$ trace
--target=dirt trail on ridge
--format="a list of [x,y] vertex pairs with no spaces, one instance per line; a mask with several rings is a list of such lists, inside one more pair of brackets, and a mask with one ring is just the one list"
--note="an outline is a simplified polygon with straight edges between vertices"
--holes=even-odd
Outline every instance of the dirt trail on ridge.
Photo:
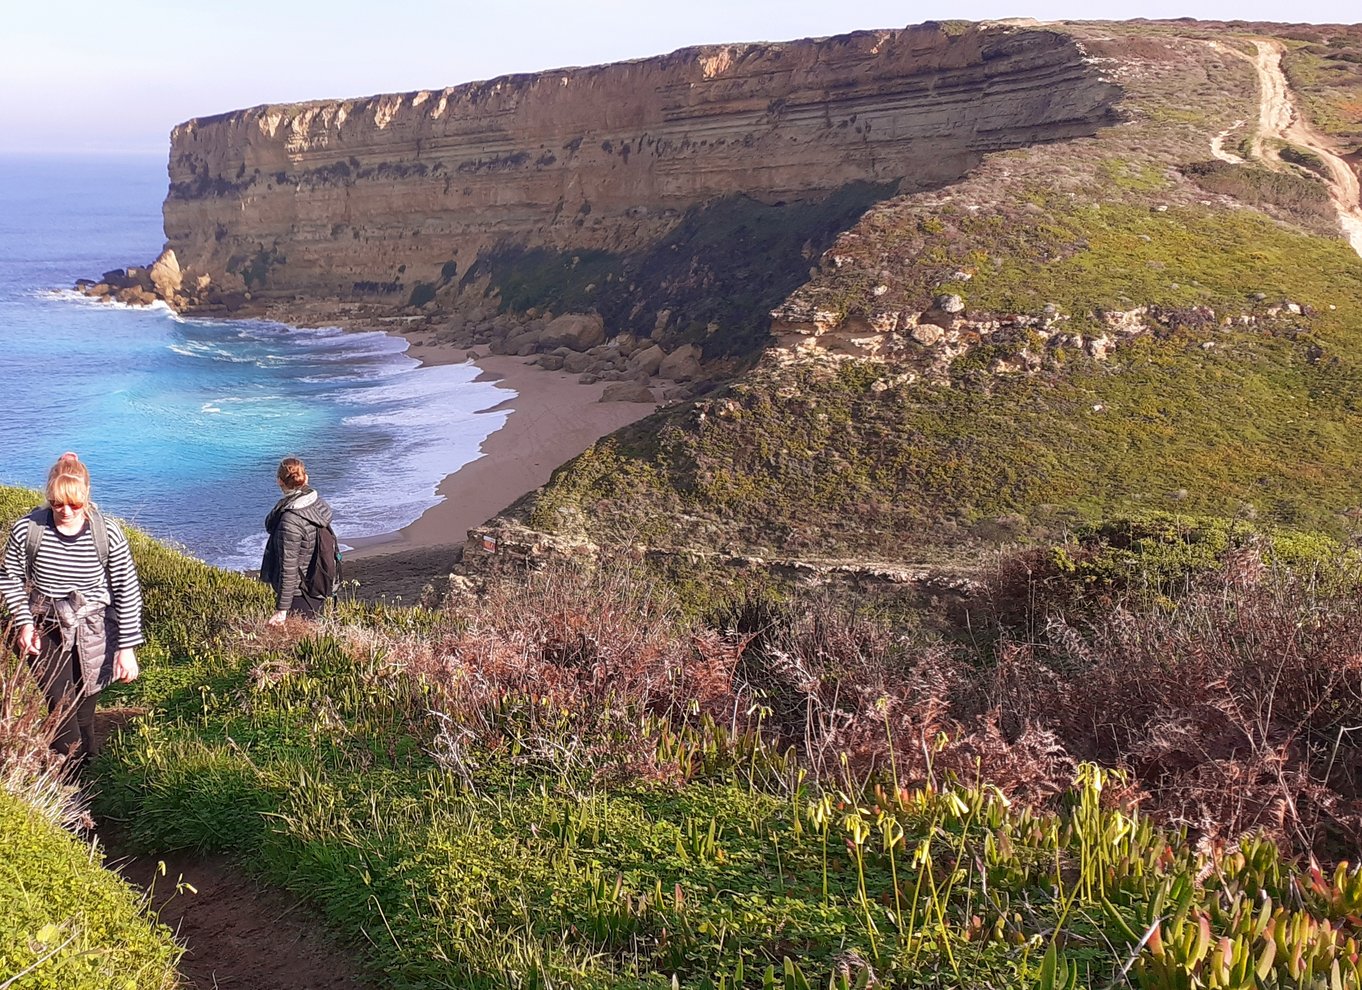
[[1223,143],[1227,137],[1245,123],[1244,118],[1236,121],[1230,126],[1213,137],[1210,143],[1213,157],[1230,164],[1244,164],[1244,159],[1240,156],[1223,150]]
[[[1275,39],[1255,38],[1257,55],[1251,59],[1259,78],[1259,127],[1253,139],[1252,154],[1265,162],[1282,167],[1276,155],[1266,152],[1265,139],[1275,139],[1308,150],[1321,160],[1329,173],[1325,180],[1346,239],[1357,253],[1362,257],[1362,192],[1356,172],[1336,152],[1327,138],[1317,132],[1304,121],[1294,103],[1281,63],[1284,45]],[[1217,46],[1220,50],[1234,52],[1232,48]]]
[[258,885],[226,860],[181,854],[158,858],[166,863],[166,875],[159,874],[157,857],[140,857],[125,861],[120,872],[130,882],[150,893],[149,910],[171,929],[186,948],[178,967],[184,990],[367,990],[371,986],[358,975],[361,967],[326,935],[321,920],[290,896]]
[[[183,990],[371,990],[372,985],[360,976],[361,966],[355,954],[337,946],[320,917],[294,896],[260,885],[227,859],[183,853],[140,856],[119,854],[125,838],[117,826],[105,823],[98,830],[109,851],[108,863],[125,881],[148,894],[147,913],[169,927],[186,950],[177,968]],[[98,711],[94,730],[100,748],[111,734],[122,731],[146,709],[123,707]],[[165,875],[157,868],[164,861]]]

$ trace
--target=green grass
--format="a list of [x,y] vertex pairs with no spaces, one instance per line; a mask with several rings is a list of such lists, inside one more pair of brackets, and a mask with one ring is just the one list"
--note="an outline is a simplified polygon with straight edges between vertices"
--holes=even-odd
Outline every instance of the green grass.
[[[997,380],[982,370],[992,356],[1008,356],[1029,343],[996,344],[957,361],[952,385],[902,381],[894,364],[848,362],[834,371],[812,366],[765,370],[690,410],[671,411],[621,434],[559,470],[529,512],[532,523],[551,530],[577,524],[589,532],[630,532],[661,545],[780,547],[789,555],[871,555],[910,560],[971,539],[980,523],[1016,513],[1051,538],[1076,521],[1171,510],[1231,517],[1244,512],[1275,523],[1342,535],[1353,528],[1345,513],[1359,503],[1352,480],[1362,469],[1352,438],[1361,427],[1356,398],[1362,385],[1362,265],[1344,243],[1290,230],[1252,211],[1178,207],[1161,212],[1121,203],[1062,208],[1052,206],[1028,220],[979,216],[951,210],[912,227],[905,243],[888,248],[920,259],[890,306],[924,305],[936,288],[959,293],[976,320],[998,313],[1040,314],[1049,303],[1067,317],[1060,332],[1101,334],[1105,312],[1149,307],[1150,331],[1099,363],[1070,348],[1049,348],[1045,372]],[[939,281],[961,268],[974,273],[968,281]],[[832,272],[825,291],[838,298],[838,275]],[[1305,308],[1300,316],[1280,308],[1288,300]]]
[[[1158,830],[1141,817],[1101,807],[1102,774],[1086,770],[1058,817],[1014,809],[987,789],[819,791],[761,744],[745,750],[716,725],[682,737],[653,720],[633,725],[657,746],[691,753],[691,770],[681,785],[591,786],[589,772],[551,772],[508,751],[474,752],[471,777],[440,768],[428,756],[434,727],[403,722],[403,687],[380,657],[355,655],[336,639],[301,640],[288,658],[293,672],[262,686],[243,659],[216,664],[223,678],[212,690],[164,696],[156,717],[122,738],[104,761],[103,808],[148,849],[192,848],[243,855],[275,882],[310,898],[395,987],[671,987],[758,986],[771,966],[778,986],[826,985],[849,960],[866,960],[880,979],[897,986],[1033,986],[1048,966],[1072,970],[1079,986],[1105,986],[1155,916],[1163,916],[1166,948],[1139,955],[1139,985],[1156,987],[1216,968],[1213,945],[1183,948],[1182,937],[1202,922],[1257,965],[1273,937],[1269,917],[1325,972],[1336,961],[1351,980],[1350,941],[1329,944],[1322,920],[1349,908],[1362,883],[1349,871],[1321,888],[1339,907],[1286,908],[1296,877],[1267,845],[1248,842],[1201,886],[1191,883],[1204,862],[1178,834]],[[1274,969],[1286,981],[1293,951],[1285,951]]]
[[0,986],[37,990],[167,990],[176,985],[175,965],[181,953],[168,930],[141,915],[133,891],[112,873],[102,868],[99,854],[5,791],[0,790],[0,927]]

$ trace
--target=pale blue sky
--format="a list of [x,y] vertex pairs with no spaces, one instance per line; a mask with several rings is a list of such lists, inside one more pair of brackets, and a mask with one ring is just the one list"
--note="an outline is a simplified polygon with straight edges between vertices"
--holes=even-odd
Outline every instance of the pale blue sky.
[[921,0],[913,4],[881,0],[564,0],[485,0],[458,2],[355,0],[239,0],[233,3],[151,0],[122,5],[83,0],[49,3],[22,0],[7,7],[0,24],[0,152],[135,153],[166,154],[170,127],[185,119],[258,104],[435,88],[511,73],[650,56],[693,44],[801,38],[869,28],[898,27],[928,19],[1197,17],[1334,22],[1359,20],[1355,0],[1159,0]]

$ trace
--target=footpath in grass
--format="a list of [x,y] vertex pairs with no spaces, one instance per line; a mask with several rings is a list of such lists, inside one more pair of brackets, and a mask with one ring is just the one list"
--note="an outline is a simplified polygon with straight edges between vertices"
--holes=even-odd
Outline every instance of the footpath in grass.
[[[1362,876],[1350,865],[1314,870],[1258,832],[1227,842],[1161,825],[1136,807],[1156,776],[1132,779],[1055,752],[1082,749],[1076,728],[1057,722],[1009,729],[982,707],[966,722],[970,682],[1008,690],[1015,712],[1044,709],[1043,697],[1065,698],[1074,711],[1123,665],[1139,664],[1145,692],[1123,691],[1139,722],[1168,721],[1153,688],[1206,669],[1193,701],[1227,705],[1212,692],[1261,664],[1222,644],[1255,642],[1261,656],[1296,655],[1280,672],[1312,709],[1288,714],[1311,741],[1333,724],[1315,711],[1352,719],[1346,688],[1324,676],[1362,625],[1354,595],[1331,595],[1319,578],[1278,586],[1248,536],[1231,527],[1190,531],[1152,526],[1050,556],[1027,600],[1063,603],[1054,583],[1067,574],[1111,597],[1139,583],[1137,552],[1183,582],[1181,597],[1084,598],[1117,617],[1075,642],[1075,626],[1035,632],[1029,661],[1003,638],[969,647],[925,646],[859,618],[814,611],[784,639],[764,620],[759,634],[685,618],[665,590],[628,566],[557,570],[507,579],[438,612],[346,603],[323,626],[266,632],[260,587],[139,540],[152,637],[145,677],[107,700],[147,710],[113,739],[97,765],[97,812],[150,855],[226,856],[312,907],[367,964],[373,981],[389,987],[1148,987],[1357,986]],[[1302,786],[1298,794],[1334,802],[1333,827],[1349,827],[1345,796]],[[1315,772],[1284,749],[1275,765],[1289,775]],[[1111,761],[1137,767],[1138,738]],[[804,606],[768,602],[767,618]],[[1207,766],[1246,768],[1209,753]],[[1235,626],[1262,615],[1274,625]]]
[[[113,743],[100,764],[100,810],[146,849],[239,857],[271,883],[308,899],[390,987],[661,986],[1307,986],[1358,985],[1357,919],[1362,913],[1362,879],[1354,868],[1314,872],[1283,858],[1269,838],[1245,835],[1232,845],[1203,844],[1134,810],[1135,787],[1092,764],[1078,765],[1069,789],[1034,808],[1006,796],[976,757],[972,776],[956,739],[900,732],[893,685],[829,716],[859,720],[866,733],[831,760],[782,736],[770,698],[744,693],[737,642],[683,623],[658,589],[602,575],[540,575],[498,606],[496,591],[438,613],[348,604],[324,627],[265,636],[253,625],[220,629],[209,646],[170,660],[137,690],[151,712]],[[876,760],[861,759],[880,732]]]

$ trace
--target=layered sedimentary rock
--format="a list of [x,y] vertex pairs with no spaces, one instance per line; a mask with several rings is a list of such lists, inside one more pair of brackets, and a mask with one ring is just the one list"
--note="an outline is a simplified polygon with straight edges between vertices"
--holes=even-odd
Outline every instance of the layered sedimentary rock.
[[[660,322],[678,326],[757,321],[806,275],[810,259],[878,197],[951,182],[990,151],[1090,134],[1116,119],[1117,90],[1070,37],[1044,29],[984,25],[954,34],[931,24],[900,31],[864,32],[823,40],[686,49],[653,59],[508,77],[441,90],[251,109],[188,121],[173,130],[164,230],[189,285],[206,273],[220,288],[249,290],[258,298],[363,299],[402,305],[439,303],[470,289],[499,291],[503,304],[601,311],[609,332],[652,333]],[[696,303],[720,295],[737,299],[727,310]]]

